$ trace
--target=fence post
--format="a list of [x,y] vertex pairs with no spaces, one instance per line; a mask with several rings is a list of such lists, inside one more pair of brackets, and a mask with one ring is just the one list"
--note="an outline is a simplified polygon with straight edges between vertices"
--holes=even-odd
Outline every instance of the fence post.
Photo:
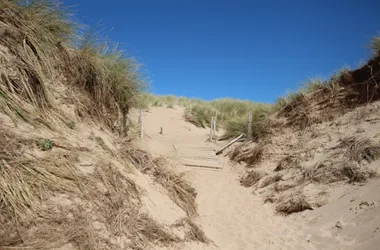
[[140,127],[140,138],[142,139],[144,135],[144,123],[143,110],[140,110],[140,115],[139,119]]
[[216,115],[214,119],[213,126],[213,138],[216,142],[216,129],[217,115]]
[[248,121],[248,127],[247,136],[248,140],[252,140],[252,112],[249,112]]
[[209,141],[212,141],[213,137],[213,128],[214,120],[214,116],[212,116],[211,119],[210,126],[210,130]]

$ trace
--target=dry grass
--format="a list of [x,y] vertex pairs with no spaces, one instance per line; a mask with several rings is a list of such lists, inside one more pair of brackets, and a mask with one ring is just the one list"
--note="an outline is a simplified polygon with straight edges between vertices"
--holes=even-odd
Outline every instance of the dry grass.
[[[102,121],[111,128],[117,119],[119,132],[126,132],[126,117],[131,107],[140,107],[142,102],[140,93],[145,89],[144,79],[140,76],[138,64],[131,58],[126,58],[122,51],[116,48],[109,50],[109,45],[99,42],[90,35],[84,35],[81,39],[77,39],[76,29],[78,25],[71,20],[69,11],[53,0],[17,1],[4,1],[0,1],[0,56],[0,110],[8,114],[14,119],[21,118],[30,122],[36,121],[48,124],[47,120],[52,119],[51,113],[57,113],[50,91],[51,87],[59,80],[63,84],[74,86],[80,95],[75,97],[71,96],[81,116],[89,115]],[[67,120],[63,116],[55,114],[64,124]],[[70,46],[74,43],[78,46]]]
[[252,166],[260,161],[263,153],[264,146],[261,144],[254,144],[256,145],[248,144],[242,144],[234,149],[230,154],[230,160],[232,160],[238,162],[243,162],[247,163],[248,166]]
[[373,178],[377,176],[377,172],[373,170],[363,167],[358,166],[354,164],[345,164],[341,166],[340,170],[340,174],[348,179],[350,183],[362,182],[366,182],[368,179]]
[[[58,248],[70,244],[76,246],[80,249],[113,249],[122,248],[119,244],[126,243],[123,248],[130,249],[146,249],[153,245],[166,245],[180,240],[151,218],[147,214],[141,213],[140,191],[132,180],[128,178],[128,169],[117,167],[110,163],[98,163],[93,173],[84,174],[77,169],[75,165],[78,160],[77,155],[69,150],[64,152],[52,151],[46,151],[42,158],[36,159],[32,157],[25,158],[25,151],[31,147],[36,147],[32,140],[25,140],[12,133],[2,130],[0,134],[0,205],[0,248],[26,248],[39,249]],[[66,197],[60,202],[56,203],[54,197]],[[95,223],[102,226],[94,227]]]
[[333,162],[329,160],[324,160],[326,161],[319,162],[313,166],[312,167],[304,168],[302,171],[303,180],[316,181],[314,182],[325,183],[330,183],[341,180],[345,180],[343,176],[340,176],[338,168],[336,168],[336,166]]
[[276,212],[280,214],[287,215],[294,213],[300,212],[308,209],[312,210],[311,206],[306,199],[306,198],[302,193],[298,192],[297,193],[293,193],[287,196],[284,196],[280,197],[277,201]]
[[185,240],[192,241],[196,241],[208,244],[210,241],[207,237],[203,230],[189,218],[183,218],[176,222],[176,223],[172,226],[177,228],[181,227],[185,229]]
[[362,138],[358,139],[353,137],[349,137],[349,138],[344,139],[341,143],[342,146],[346,146],[347,148],[345,155],[349,160],[355,161],[359,163],[363,161],[371,162],[374,161],[380,157],[380,144],[372,141],[367,138]]
[[153,159],[144,150],[133,149],[126,152],[127,156],[135,165],[139,169],[144,173],[151,175],[154,179],[157,182],[167,190],[168,194],[173,201],[186,212],[188,216],[192,217],[198,215],[197,210],[197,206],[195,200],[197,194],[195,190],[185,178],[185,173],[177,174],[167,168],[171,165],[165,158],[161,157]]
[[281,160],[277,166],[274,170],[276,172],[278,172],[286,169],[293,168],[297,167],[298,165],[298,161],[297,156],[293,155],[289,156],[287,156]]
[[340,181],[345,181],[347,180],[351,183],[360,182],[364,182],[371,178],[378,176],[376,172],[364,166],[360,166],[357,162],[343,161],[338,159],[338,161],[326,160],[322,162],[317,163],[314,167],[305,168],[302,173],[303,177],[302,181],[306,180],[313,181],[326,184],[335,182]]
[[245,187],[250,187],[254,185],[260,181],[260,180],[263,176],[263,174],[257,171],[252,170],[245,173],[240,180],[240,184]]
[[279,181],[281,182],[276,182],[274,186],[274,191],[278,192],[282,192],[292,188],[298,185],[296,184],[298,183],[290,183]]
[[271,175],[264,178],[259,184],[259,188],[263,188],[268,186],[272,184],[282,180],[282,174],[276,173],[278,174]]

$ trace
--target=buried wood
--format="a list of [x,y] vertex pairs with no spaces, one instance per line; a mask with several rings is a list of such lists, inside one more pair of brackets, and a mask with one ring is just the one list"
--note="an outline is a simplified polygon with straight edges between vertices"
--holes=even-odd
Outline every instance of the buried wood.
[[219,150],[217,152],[216,150],[216,155],[218,155],[223,152],[223,151],[234,143],[238,141],[239,140],[244,137],[244,133],[234,139],[225,146]]

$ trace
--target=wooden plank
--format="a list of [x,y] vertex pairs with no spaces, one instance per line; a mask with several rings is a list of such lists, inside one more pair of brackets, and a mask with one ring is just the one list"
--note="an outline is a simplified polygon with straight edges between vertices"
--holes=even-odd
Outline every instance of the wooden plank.
[[181,159],[181,163],[187,166],[205,167],[216,168],[222,168],[222,167],[218,162],[214,161],[206,161],[191,159]]
[[248,140],[252,140],[252,112],[249,112],[248,121],[247,137]]
[[214,116],[212,116],[211,119],[210,126],[210,130],[209,141],[212,141],[213,137],[213,128],[214,120]]
[[140,110],[140,115],[139,119],[140,127],[140,138],[142,139],[144,136],[144,121],[143,110]]
[[241,135],[237,137],[230,142],[225,146],[219,150],[217,152],[216,150],[216,155],[219,155],[221,153],[227,148],[240,139],[245,135],[243,134],[241,134]]

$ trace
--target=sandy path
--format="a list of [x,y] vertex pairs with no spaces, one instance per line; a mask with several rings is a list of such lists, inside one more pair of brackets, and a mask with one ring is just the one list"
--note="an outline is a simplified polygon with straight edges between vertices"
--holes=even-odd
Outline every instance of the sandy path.
[[239,185],[236,172],[235,172],[226,167],[222,171],[199,170],[194,171],[192,180],[194,185],[198,191],[198,200],[200,220],[206,233],[215,243],[221,249],[312,249],[310,245],[308,247],[299,245],[300,242],[306,242],[297,232],[291,221],[278,216],[274,216],[271,209],[263,204],[262,200],[254,195],[247,189]]
[[[198,220],[208,237],[214,242],[215,246],[211,244],[208,248],[229,249],[314,249],[302,235],[301,231],[292,219],[274,215],[271,207],[264,205],[262,199],[254,195],[250,191],[239,184],[238,177],[238,170],[233,169],[225,163],[221,162],[223,170],[215,170],[185,167],[179,171],[189,171],[189,178],[198,193],[197,200],[199,212]],[[173,150],[172,144],[185,143],[214,146],[216,145],[206,142],[208,130],[201,129],[183,121],[181,109],[154,108],[145,116],[146,124],[147,141],[151,151],[155,154],[170,155]],[[158,133],[160,126],[164,127],[164,136]],[[191,246],[187,249],[200,249],[200,246]]]

